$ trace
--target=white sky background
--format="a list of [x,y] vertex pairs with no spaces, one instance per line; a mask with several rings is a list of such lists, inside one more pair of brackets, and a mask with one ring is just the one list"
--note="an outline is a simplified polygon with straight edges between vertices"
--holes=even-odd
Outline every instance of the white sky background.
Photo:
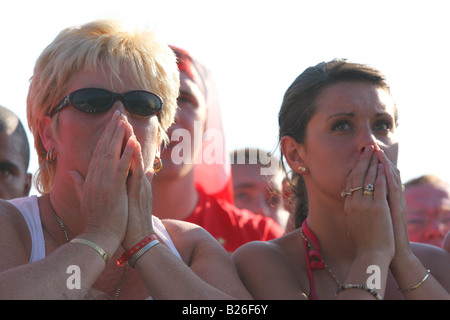
[[[404,181],[426,173],[435,173],[450,182],[450,145],[449,141],[450,89],[450,22],[448,1],[431,0],[421,1],[388,0],[368,1],[361,0],[317,1],[289,0],[221,0],[136,0],[22,1],[0,2],[0,104],[15,111],[26,125],[26,98],[29,80],[37,57],[63,28],[101,18],[115,18],[129,20],[133,23],[156,31],[163,40],[185,49],[212,69],[218,89],[228,150],[248,146],[274,150],[277,144],[278,126],[277,116],[283,95],[290,84],[306,67],[335,58],[344,58],[376,67],[386,74],[399,109],[400,119],[400,151],[399,166]],[[30,171],[34,173],[38,166],[31,134],[30,137],[32,155]]]

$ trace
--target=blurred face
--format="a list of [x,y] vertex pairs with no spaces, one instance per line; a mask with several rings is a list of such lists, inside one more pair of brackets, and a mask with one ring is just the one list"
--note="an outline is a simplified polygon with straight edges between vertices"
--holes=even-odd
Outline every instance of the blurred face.
[[270,217],[280,224],[282,227],[286,227],[287,222],[289,218],[289,214],[284,208],[282,193],[283,183],[283,175],[280,169],[276,175],[262,175],[260,165],[250,164],[233,164],[232,169],[234,197],[236,207],[246,209],[258,214]]
[[9,200],[10,199],[21,197],[28,196],[29,190],[31,186],[31,175],[26,173],[26,165],[21,154],[21,149],[23,144],[20,138],[15,135],[9,135],[6,133],[0,133],[0,198]]
[[177,101],[179,109],[177,111],[174,124],[168,129],[168,135],[171,141],[167,148],[162,150],[161,157],[165,168],[155,177],[156,181],[160,179],[166,179],[170,177],[177,178],[184,176],[192,171],[194,162],[199,153],[202,149],[202,140],[205,124],[207,112],[207,108],[205,98],[195,81],[190,78],[183,72],[180,73],[180,93]]
[[398,153],[398,146],[395,133],[395,105],[390,95],[384,90],[373,85],[362,82],[342,82],[326,87],[316,100],[317,111],[307,125],[305,142],[302,147],[300,153],[308,172],[304,177],[308,187],[308,194],[324,193],[328,196],[340,199],[340,192],[345,189],[346,179],[355,166],[364,148],[372,144],[377,144],[386,154],[391,161],[396,165]]
[[426,183],[422,184],[409,186],[405,191],[404,194],[406,200],[407,218],[408,232],[410,241],[425,243],[437,246],[441,246],[445,236],[450,230],[450,186],[443,184],[435,184]]
[[[145,171],[150,172],[152,168],[155,155],[159,144],[159,140],[157,132],[158,124],[158,120],[156,116],[146,117],[133,114],[128,111],[120,100],[117,100],[109,110],[103,113],[97,114],[89,114],[78,110],[72,106],[66,107],[59,112],[58,127],[56,135],[56,150],[58,154],[58,164],[57,169],[68,170],[77,169],[82,175],[86,175],[92,154],[103,131],[111,119],[114,112],[118,110],[127,117],[128,121],[131,125],[138,141],[141,145]],[[66,94],[82,88],[100,88],[119,93],[143,89],[133,84],[130,77],[122,70],[121,77],[122,83],[115,83],[115,90],[111,86],[111,80],[113,77],[107,72],[95,72],[91,73],[81,72],[73,76],[68,82]]]

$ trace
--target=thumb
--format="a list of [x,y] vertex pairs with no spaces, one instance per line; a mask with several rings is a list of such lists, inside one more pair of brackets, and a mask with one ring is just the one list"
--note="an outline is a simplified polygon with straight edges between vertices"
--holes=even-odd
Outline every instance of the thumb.
[[68,173],[72,179],[72,181],[73,181],[76,193],[79,199],[81,199],[83,194],[84,181],[85,181],[83,176],[76,170],[69,170]]

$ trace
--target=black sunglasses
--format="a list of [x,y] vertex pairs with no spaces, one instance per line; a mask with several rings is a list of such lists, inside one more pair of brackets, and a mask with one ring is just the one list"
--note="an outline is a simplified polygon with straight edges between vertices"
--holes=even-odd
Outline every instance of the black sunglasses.
[[162,98],[150,92],[141,90],[135,91],[131,91],[121,94],[114,93],[104,89],[96,88],[85,88],[71,92],[56,106],[50,114],[50,118],[70,104],[82,112],[93,114],[102,113],[108,111],[118,99],[122,101],[127,110],[137,115],[144,116],[151,116],[160,112],[162,108],[163,104]]

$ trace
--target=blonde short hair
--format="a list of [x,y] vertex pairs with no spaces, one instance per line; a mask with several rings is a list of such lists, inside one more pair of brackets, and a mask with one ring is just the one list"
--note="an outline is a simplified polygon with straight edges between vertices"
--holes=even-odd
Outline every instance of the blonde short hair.
[[164,102],[162,110],[158,115],[159,125],[159,131],[161,142],[168,142],[166,131],[173,122],[177,106],[177,99],[179,92],[179,73],[176,62],[176,57],[171,48],[159,40],[153,32],[142,30],[128,30],[120,22],[112,20],[99,20],[79,26],[72,27],[62,30],[56,38],[42,52],[36,63],[30,83],[27,101],[27,111],[28,125],[34,136],[35,147],[37,151],[39,160],[39,171],[35,178],[36,188],[42,193],[48,193],[52,187],[55,170],[55,165],[46,160],[47,151],[44,146],[38,131],[39,121],[50,113],[66,94],[66,87],[71,77],[78,72],[90,72],[101,71],[104,66],[112,73],[111,84],[114,89],[114,83],[121,82],[119,68],[123,67],[130,72],[133,82],[142,89],[150,91],[161,97]]

